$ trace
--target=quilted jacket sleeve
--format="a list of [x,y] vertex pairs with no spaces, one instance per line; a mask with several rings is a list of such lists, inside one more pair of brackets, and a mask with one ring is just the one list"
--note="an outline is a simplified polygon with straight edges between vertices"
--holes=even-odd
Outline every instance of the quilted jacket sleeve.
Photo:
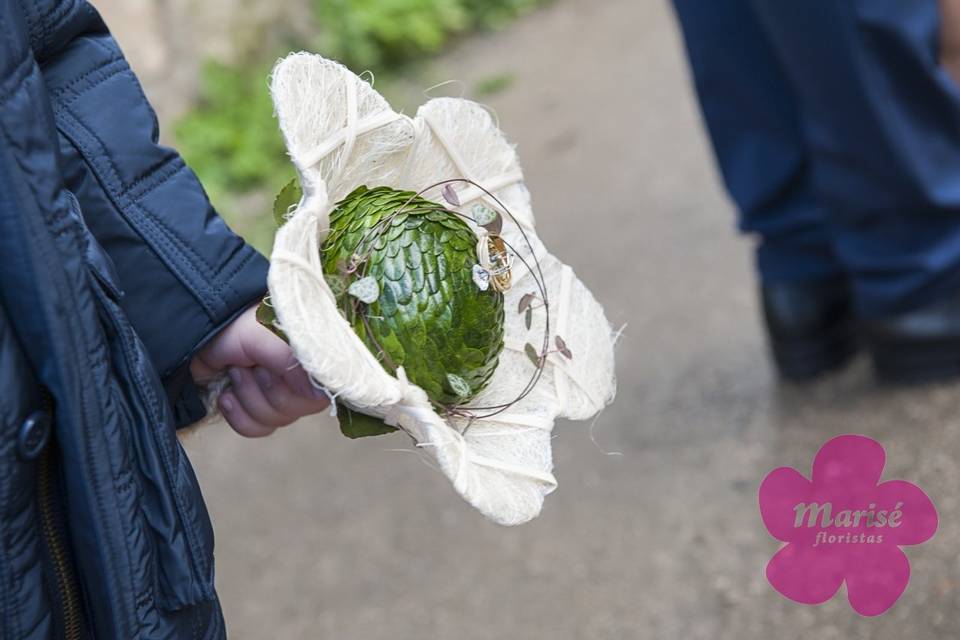
[[174,404],[178,425],[188,424],[204,415],[188,371],[189,360],[198,348],[265,292],[267,261],[233,232],[214,211],[196,177],[175,151],[158,144],[158,121],[137,80],[98,14],[86,1],[57,2],[61,15],[36,16],[31,25],[40,25],[32,35],[50,97],[59,134],[63,172],[68,188],[76,195],[86,223],[113,262],[123,295],[122,307],[145,344]]

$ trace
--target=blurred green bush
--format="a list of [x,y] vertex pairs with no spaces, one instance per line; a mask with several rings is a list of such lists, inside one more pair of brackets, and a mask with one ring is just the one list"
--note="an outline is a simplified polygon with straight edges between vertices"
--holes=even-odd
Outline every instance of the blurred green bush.
[[[267,82],[271,63],[284,51],[255,51],[248,57],[270,63],[258,64],[245,60],[229,65],[211,62],[204,65],[197,105],[176,123],[174,131],[177,146],[190,166],[197,172],[214,204],[228,219],[231,225],[261,250],[269,250],[273,228],[269,214],[244,216],[239,212],[246,194],[257,190],[275,193],[293,174],[272,111]],[[379,82],[388,81],[405,66],[438,52],[457,35],[478,29],[495,28],[546,0],[309,0],[318,30],[313,42],[290,42],[288,49],[307,48],[337,59],[355,71],[374,70]]]
[[316,49],[343,62],[354,70],[393,68],[425,55],[437,52],[455,35],[467,30],[498,27],[522,12],[540,4],[543,0],[313,0],[314,11],[320,28]]
[[290,172],[284,165],[285,149],[272,114],[273,105],[267,87],[269,67],[230,66],[209,61],[202,70],[201,88],[196,107],[176,124],[175,133],[180,150],[194,169],[199,173],[211,197],[220,197],[226,192],[245,191],[268,183],[285,182]]
[[317,50],[344,63],[353,70],[359,71],[370,68],[379,72],[381,67],[393,67],[422,55],[436,52],[445,44],[451,34],[464,30],[467,25],[467,14],[460,0],[314,0],[313,5],[320,31],[316,44]]

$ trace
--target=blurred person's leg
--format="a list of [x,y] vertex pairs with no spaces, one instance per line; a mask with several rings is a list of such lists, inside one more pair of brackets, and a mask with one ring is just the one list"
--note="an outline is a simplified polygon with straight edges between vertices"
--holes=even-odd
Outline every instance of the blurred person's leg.
[[810,160],[796,98],[749,0],[674,0],[681,25],[701,106],[724,182],[738,209],[740,230],[758,236],[756,262],[761,280],[764,312],[774,357],[780,372],[791,378],[807,378],[844,363],[853,350],[848,284],[844,270],[834,256],[825,213],[814,192]]
[[802,106],[818,197],[830,211],[831,236],[837,255],[853,277],[858,308],[872,336],[881,373],[893,378],[925,378],[960,372],[960,89],[940,63],[941,14],[937,0],[850,0],[810,0],[800,3],[751,0]]
[[771,35],[772,42],[796,90],[808,122],[806,139],[813,155],[818,195],[830,206],[836,252],[855,277],[860,310],[870,317],[920,306],[960,287],[960,91],[938,62],[940,14],[936,0],[859,0],[853,1],[813,0],[797,3],[751,0]]
[[725,184],[739,211],[741,231],[758,235],[757,264],[764,282],[805,281],[844,273],[834,258],[823,211],[814,194],[808,153],[804,139],[796,98],[753,11],[749,0],[675,0],[700,104]]

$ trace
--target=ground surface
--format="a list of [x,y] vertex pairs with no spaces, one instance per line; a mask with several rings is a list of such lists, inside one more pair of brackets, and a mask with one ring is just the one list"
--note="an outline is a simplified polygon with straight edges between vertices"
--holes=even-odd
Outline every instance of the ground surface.
[[[558,425],[554,459],[560,484],[539,519],[518,529],[503,529],[486,522],[456,497],[444,479],[420,462],[401,437],[354,442],[341,437],[332,418],[309,419],[265,441],[245,441],[212,425],[187,442],[218,530],[218,582],[232,638],[403,640],[418,638],[467,640],[742,639],[934,639],[960,636],[958,493],[960,486],[960,388],[949,387],[907,392],[877,389],[864,362],[814,387],[799,389],[778,385],[766,361],[751,278],[748,246],[731,232],[732,212],[717,182],[686,76],[678,37],[666,2],[563,0],[502,32],[464,43],[430,73],[470,83],[510,69],[514,86],[489,101],[521,153],[544,239],[593,288],[614,323],[630,323],[618,350],[619,397],[594,426],[594,443],[585,424]],[[787,464],[806,471],[817,448],[831,436],[848,432],[865,433],[888,447],[887,477],[904,477],[924,486],[939,508],[942,528],[932,542],[908,551],[914,573],[908,591],[891,611],[878,619],[861,619],[849,609],[842,594],[823,607],[808,608],[785,601],[765,583],[764,565],[778,546],[766,533],[758,516],[756,490],[766,471]]]

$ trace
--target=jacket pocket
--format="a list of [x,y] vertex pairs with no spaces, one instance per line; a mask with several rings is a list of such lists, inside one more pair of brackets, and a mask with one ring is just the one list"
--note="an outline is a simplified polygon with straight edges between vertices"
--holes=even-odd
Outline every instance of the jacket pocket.
[[[168,611],[214,599],[213,560],[213,532],[196,477],[176,436],[172,413],[159,377],[143,346],[119,304],[123,294],[118,285],[112,262],[84,225],[87,267],[109,349],[112,371],[110,392],[124,425],[139,486],[139,511],[150,537],[154,556],[149,568],[153,569],[158,606]],[[83,226],[79,207],[74,198],[73,212]]]

